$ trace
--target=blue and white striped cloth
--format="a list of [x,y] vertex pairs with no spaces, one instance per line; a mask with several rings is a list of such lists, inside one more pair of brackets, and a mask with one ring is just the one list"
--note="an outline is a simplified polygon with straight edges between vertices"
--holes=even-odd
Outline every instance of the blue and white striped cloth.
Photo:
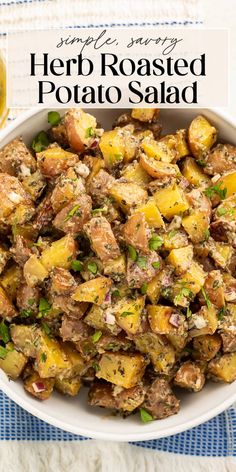
[[[79,470],[88,472],[129,470],[129,472],[136,470],[143,472],[156,470],[182,472],[189,470],[196,471],[233,472],[236,468],[236,463],[225,459],[236,457],[236,409],[232,407],[206,423],[182,433],[162,439],[129,443],[152,451],[153,457],[145,451],[140,455],[137,448],[129,457],[127,447],[122,449],[122,455],[118,456],[117,446],[110,444],[107,465],[104,465],[104,457],[96,456],[92,465],[92,451],[95,446],[95,441],[68,433],[52,426],[32,416],[16,404],[0,391],[0,471],[16,472],[56,470],[60,472]],[[0,0],[0,51],[6,49],[6,34],[8,30],[57,27],[92,26],[154,26],[163,25],[167,26],[202,25],[200,0],[137,0],[38,0]],[[77,444],[76,454],[69,461],[70,449]],[[9,121],[13,119],[19,112],[11,110]],[[82,454],[89,457],[86,463],[78,456]],[[65,463],[62,450],[69,456]],[[45,446],[42,451],[39,446],[42,442]],[[25,443],[22,452],[18,447]],[[50,444],[47,450],[45,459],[45,447]],[[104,454],[100,446],[100,456]],[[26,446],[30,444],[28,453]],[[196,461],[189,462],[190,458]],[[105,443],[104,450],[107,454]],[[117,461],[113,460],[117,455]],[[78,464],[78,468],[72,468]],[[93,448],[88,445],[92,443]]]

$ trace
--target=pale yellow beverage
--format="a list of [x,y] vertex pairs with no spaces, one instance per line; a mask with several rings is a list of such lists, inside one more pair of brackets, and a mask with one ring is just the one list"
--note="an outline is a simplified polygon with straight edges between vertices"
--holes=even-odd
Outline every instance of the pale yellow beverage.
[[2,127],[5,121],[7,116],[6,97],[6,71],[5,64],[0,51],[0,127]]

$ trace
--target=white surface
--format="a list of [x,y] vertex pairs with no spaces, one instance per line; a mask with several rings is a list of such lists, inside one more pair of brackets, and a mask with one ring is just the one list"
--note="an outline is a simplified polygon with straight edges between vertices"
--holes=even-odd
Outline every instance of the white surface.
[[[185,392],[178,395],[182,401],[181,409],[178,414],[161,421],[155,421],[145,425],[141,423],[137,415],[128,417],[124,420],[118,417],[110,416],[103,410],[87,406],[87,391],[83,388],[78,397],[70,399],[55,393],[47,402],[40,402],[26,394],[20,382],[10,382],[3,372],[0,372],[0,388],[18,404],[36,416],[67,431],[86,436],[101,439],[123,441],[145,440],[172,435],[193,427],[215,416],[232,404],[236,399],[236,382],[229,384],[220,384],[208,383],[201,392],[196,395]],[[25,113],[3,132],[0,145],[4,145],[15,137],[21,134],[26,143],[30,143],[35,135],[42,129],[47,128],[47,110],[36,110]],[[178,110],[178,114],[170,110],[163,110],[161,115],[164,128],[164,132],[174,131],[178,128],[185,128],[196,114],[196,110]],[[207,110],[201,111],[220,131],[220,138],[236,144],[235,129],[236,121],[232,122],[226,120],[222,114]],[[119,110],[98,110],[90,110],[106,129],[115,118],[120,114]]]

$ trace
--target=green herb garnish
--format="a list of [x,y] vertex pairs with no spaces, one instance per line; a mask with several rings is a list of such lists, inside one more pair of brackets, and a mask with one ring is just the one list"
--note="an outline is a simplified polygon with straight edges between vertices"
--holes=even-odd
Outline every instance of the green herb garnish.
[[0,337],[5,344],[10,340],[10,332],[8,327],[5,323],[3,319],[2,322],[0,324]]
[[41,152],[47,148],[49,144],[49,140],[45,131],[40,131],[36,136],[33,141],[31,145],[32,149],[37,153]]
[[175,230],[171,230],[168,234],[168,238],[171,239],[177,234],[177,231]]
[[73,271],[77,271],[80,272],[83,268],[83,263],[81,261],[77,260],[72,260],[71,264],[71,268]]
[[216,185],[209,187],[204,191],[204,193],[207,197],[211,198],[216,194],[222,199],[224,199],[226,196],[227,192],[227,188],[221,188],[219,187],[223,184],[220,183],[218,186],[216,183]]
[[97,331],[93,334],[92,339],[92,341],[95,343],[97,343],[101,337],[102,335],[102,331]]
[[96,273],[97,275],[98,267],[96,263],[91,261],[92,262],[88,262],[87,267],[90,272],[95,275]]
[[192,298],[193,294],[191,290],[187,287],[183,287],[180,291],[178,295],[176,296],[175,296],[174,300],[174,304],[177,305],[180,303],[183,297],[189,298]]
[[8,353],[8,349],[2,346],[0,346],[0,359],[5,359]]
[[136,261],[137,264],[140,269],[142,269],[146,268],[147,264],[147,258],[143,256],[139,256]]
[[88,127],[85,132],[85,138],[88,138],[94,136],[95,132],[94,134],[94,130],[93,127]]
[[202,287],[201,292],[206,303],[208,309],[210,309],[212,305],[210,300],[204,288],[205,287]]
[[224,305],[218,312],[218,320],[222,320],[224,316],[226,311],[226,310]]
[[227,213],[227,209],[223,208],[218,208],[217,211],[217,215],[222,216],[226,214]]
[[152,267],[156,270],[160,268],[160,262],[157,261],[152,263]]
[[48,111],[48,123],[52,125],[50,126],[56,126],[60,123],[61,119],[60,114],[58,112],[54,111],[50,111],[49,113]]
[[92,214],[93,216],[101,212],[106,212],[106,209],[104,208],[97,208],[92,210]]
[[187,308],[186,317],[187,319],[191,317],[192,316],[192,312],[188,306]]
[[135,314],[133,312],[125,311],[123,312],[122,312],[120,316],[123,318],[125,318],[126,317]]
[[46,353],[42,353],[41,356],[41,360],[44,364],[46,362],[47,358],[47,357]]
[[66,222],[67,221],[74,216],[78,216],[79,217],[81,216],[81,212],[79,211],[80,205],[78,204],[74,206],[68,213],[64,221]]
[[50,337],[51,333],[51,330],[47,323],[43,322],[42,324],[42,328],[46,335]]
[[43,317],[49,313],[51,309],[51,306],[48,301],[44,298],[40,298],[39,302],[38,313],[38,318],[42,318]]
[[112,291],[111,296],[118,297],[120,296],[120,291],[118,289],[114,289],[116,290]]
[[138,256],[137,253],[137,252],[133,246],[129,245],[128,244],[128,249],[129,257],[134,261],[136,261]]
[[143,283],[141,287],[141,292],[143,295],[147,293],[148,284],[147,283]]
[[204,232],[204,241],[207,241],[208,240],[210,236],[210,232],[209,229],[206,229]]
[[33,316],[34,313],[33,313],[32,309],[24,309],[20,311],[20,316],[23,318],[28,318],[32,316]]
[[140,416],[141,420],[143,423],[147,423],[154,420],[153,416],[143,408],[140,408]]
[[163,245],[163,238],[157,235],[153,235],[149,241],[149,249],[152,250],[156,250]]

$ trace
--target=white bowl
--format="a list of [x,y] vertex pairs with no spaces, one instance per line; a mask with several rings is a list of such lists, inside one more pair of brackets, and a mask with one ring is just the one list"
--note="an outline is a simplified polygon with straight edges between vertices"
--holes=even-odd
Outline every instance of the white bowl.
[[[10,381],[4,373],[0,370],[0,388],[14,401],[33,415],[53,425],[69,432],[99,439],[118,441],[135,441],[159,438],[178,433],[193,427],[208,420],[221,412],[232,404],[236,399],[236,382],[229,384],[217,384],[208,382],[200,393],[179,392],[178,396],[181,400],[181,408],[179,413],[166,419],[142,424],[137,414],[124,419],[109,415],[106,410],[87,406],[87,389],[82,388],[77,398],[67,398],[55,392],[48,401],[41,402],[28,395],[24,390],[21,381],[16,382]],[[236,135],[235,130],[236,120],[230,119],[220,111],[180,109],[161,110],[161,118],[163,122],[165,131],[173,131],[187,126],[191,120],[196,114],[203,113],[220,131],[220,138],[236,144]],[[17,136],[21,135],[26,143],[31,143],[33,137],[42,129],[47,129],[47,110],[32,110],[24,114],[1,133],[0,148]],[[121,109],[113,110],[94,109],[89,111],[109,130],[115,117],[122,113]]]

